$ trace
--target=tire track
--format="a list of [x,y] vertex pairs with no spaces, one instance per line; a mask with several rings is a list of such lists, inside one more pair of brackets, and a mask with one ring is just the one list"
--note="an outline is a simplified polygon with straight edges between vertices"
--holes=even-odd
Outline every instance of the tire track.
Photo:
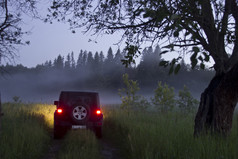
[[[119,147],[117,148],[109,142],[104,140],[105,139],[99,139],[98,141],[100,145],[100,153],[103,159],[124,159],[121,156]],[[56,159],[58,153],[63,145],[63,139],[52,139],[49,146],[48,151],[41,159]]]
[[59,140],[53,139],[52,140],[49,147],[48,151],[42,159],[56,159],[56,154],[57,156],[58,152],[62,146],[63,140]]
[[100,151],[101,155],[103,158],[104,159],[122,159],[122,157],[120,155],[120,149],[116,148],[110,143],[103,140],[100,140],[99,142],[101,146],[101,150]]

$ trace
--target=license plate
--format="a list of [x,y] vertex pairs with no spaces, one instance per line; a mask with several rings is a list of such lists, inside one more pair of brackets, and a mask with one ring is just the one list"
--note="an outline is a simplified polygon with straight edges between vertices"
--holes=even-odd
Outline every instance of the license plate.
[[72,125],[72,129],[86,129],[86,125]]

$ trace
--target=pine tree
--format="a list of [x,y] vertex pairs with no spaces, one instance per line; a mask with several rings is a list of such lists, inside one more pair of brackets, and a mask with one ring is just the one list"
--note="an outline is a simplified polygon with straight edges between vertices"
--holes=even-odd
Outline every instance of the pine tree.
[[71,61],[70,54],[68,54],[66,58],[65,64],[64,68],[67,70],[69,70],[71,68],[70,63],[71,65]]
[[82,66],[85,67],[87,63],[88,54],[87,51],[84,51],[83,54],[82,62]]
[[112,64],[114,60],[113,61],[114,58],[112,48],[110,47],[107,53],[107,57],[105,61],[106,65],[111,65]]
[[122,65],[121,59],[122,60],[123,59],[123,55],[121,54],[120,49],[118,49],[116,55],[115,53],[114,61],[116,65]]
[[94,56],[94,62],[93,67],[97,70],[98,70],[100,62],[100,59],[99,54],[97,51]]
[[99,61],[101,65],[104,63],[105,57],[102,51],[101,51],[99,55]]
[[83,50],[80,50],[80,52],[78,56],[76,67],[78,69],[82,68],[83,66]]
[[88,53],[87,60],[87,68],[92,69],[93,67],[94,61],[92,52],[91,51]]
[[71,68],[73,69],[77,68],[76,67],[74,56],[74,52],[71,52]]
[[59,56],[54,60],[54,67],[57,69],[63,69],[64,67],[64,59],[61,55],[57,55]]

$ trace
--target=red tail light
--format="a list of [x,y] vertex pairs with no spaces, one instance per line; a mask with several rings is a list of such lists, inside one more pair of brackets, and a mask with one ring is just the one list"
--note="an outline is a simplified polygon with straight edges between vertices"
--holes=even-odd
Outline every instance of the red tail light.
[[96,114],[99,115],[103,114],[102,113],[101,110],[96,110]]
[[58,110],[57,108],[57,113],[59,114],[63,113],[63,109],[59,108]]

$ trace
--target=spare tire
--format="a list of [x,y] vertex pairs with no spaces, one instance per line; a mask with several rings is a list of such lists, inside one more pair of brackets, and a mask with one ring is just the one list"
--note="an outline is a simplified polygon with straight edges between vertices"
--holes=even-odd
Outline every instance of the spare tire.
[[78,105],[74,107],[73,106],[71,117],[72,115],[72,119],[75,123],[80,124],[85,124],[86,121],[88,121],[90,115],[90,111],[88,106],[86,105]]

